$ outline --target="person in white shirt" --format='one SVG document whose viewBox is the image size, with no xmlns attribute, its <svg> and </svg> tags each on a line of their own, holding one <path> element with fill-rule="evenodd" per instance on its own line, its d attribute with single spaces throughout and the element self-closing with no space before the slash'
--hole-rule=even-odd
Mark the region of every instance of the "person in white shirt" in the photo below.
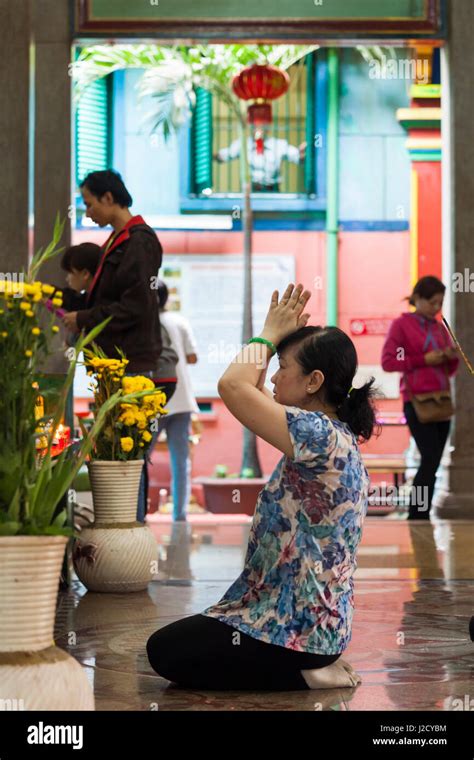
<svg viewBox="0 0 474 760">
<path fill-rule="evenodd" d="M 196 341 L 188 320 L 180 314 L 165 309 L 168 298 L 168 289 L 164 281 L 158 280 L 157 297 L 160 313 L 160 323 L 164 325 L 169 335 L 172 346 L 178 355 L 179 360 L 176 366 L 177 385 L 172 397 L 166 406 L 167 414 L 160 417 L 158 424 L 158 436 L 162 429 L 166 430 L 171 463 L 173 504 L 173 521 L 186 521 L 186 511 L 191 492 L 191 464 L 189 448 L 189 436 L 191 415 L 200 411 L 194 396 L 190 375 L 187 364 L 194 364 L 198 361 Z"/>
<path fill-rule="evenodd" d="M 292 163 L 299 164 L 304 161 L 306 150 L 306 143 L 302 143 L 299 147 L 291 145 L 287 140 L 270 136 L 264 127 L 255 131 L 255 137 L 248 137 L 248 157 L 251 173 L 253 192 L 280 192 L 281 174 L 281 162 L 286 159 Z M 226 148 L 220 149 L 214 156 L 215 160 L 222 163 L 240 157 L 241 144 L 238 138 Z"/>
</svg>

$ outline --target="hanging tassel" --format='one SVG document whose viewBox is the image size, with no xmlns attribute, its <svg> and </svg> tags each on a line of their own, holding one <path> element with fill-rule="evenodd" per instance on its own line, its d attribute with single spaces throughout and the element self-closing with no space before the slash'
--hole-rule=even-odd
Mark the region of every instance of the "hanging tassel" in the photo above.
<svg viewBox="0 0 474 760">
<path fill-rule="evenodd" d="M 264 139 L 263 130 L 259 129 L 255 131 L 254 138 L 255 141 L 256 151 L 258 155 L 262 155 L 264 152 Z"/>
</svg>

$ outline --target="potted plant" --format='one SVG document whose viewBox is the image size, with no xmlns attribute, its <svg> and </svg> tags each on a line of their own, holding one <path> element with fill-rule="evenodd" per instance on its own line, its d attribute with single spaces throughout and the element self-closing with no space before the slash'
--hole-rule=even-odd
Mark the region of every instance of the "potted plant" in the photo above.
<svg viewBox="0 0 474 760">
<path fill-rule="evenodd" d="M 39 367 L 49 353 L 49 340 L 60 328 L 54 324 L 56 308 L 61 306 L 60 294 L 56 293 L 51 304 L 54 288 L 34 279 L 43 262 L 57 253 L 63 226 L 57 219 L 52 243 L 34 256 L 28 273 L 6 276 L 0 283 L 0 454 L 0 698 L 15 701 L 23 709 L 62 709 L 77 710 L 94 709 L 93 694 L 84 671 L 74 658 L 54 645 L 53 632 L 61 566 L 71 528 L 66 525 L 66 510 L 58 513 L 58 506 L 69 488 L 91 445 L 90 439 L 84 440 L 79 448 L 70 447 L 54 458 L 52 450 L 56 432 L 63 416 L 67 396 L 74 377 L 76 358 L 71 363 L 52 420 L 38 416 L 36 374 Z M 101 331 L 101 325 L 78 341 L 77 354 Z M 105 409 L 96 421 L 95 435 L 102 422 Z"/>
<path fill-rule="evenodd" d="M 198 477 L 193 479 L 194 483 L 202 485 L 206 507 L 211 513 L 244 514 L 253 516 L 258 495 L 266 483 L 266 479 L 255 477 L 253 468 L 244 468 L 241 476 L 237 473 L 228 473 L 228 466 L 224 464 L 217 464 L 212 477 Z"/>
<path fill-rule="evenodd" d="M 93 377 L 94 403 L 93 411 L 95 419 L 108 407 L 104 423 L 95 439 L 88 464 L 93 500 L 95 519 L 93 525 L 84 527 L 74 547 L 73 559 L 78 577 L 90 591 L 107 592 L 130 592 L 144 590 L 156 571 L 153 565 L 157 563 L 157 547 L 155 538 L 148 526 L 136 521 L 138 494 L 145 453 L 152 439 L 151 430 L 157 415 L 164 413 L 165 394 L 156 388 L 152 380 L 141 376 L 125 376 L 127 361 L 122 354 L 120 359 L 108 359 L 98 347 L 84 352 L 89 375 Z M 110 399 L 118 398 L 118 403 L 110 407 Z"/>
</svg>

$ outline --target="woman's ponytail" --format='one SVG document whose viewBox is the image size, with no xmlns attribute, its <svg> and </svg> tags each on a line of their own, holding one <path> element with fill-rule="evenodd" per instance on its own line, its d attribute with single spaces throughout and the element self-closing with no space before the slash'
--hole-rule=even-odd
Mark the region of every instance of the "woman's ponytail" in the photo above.
<svg viewBox="0 0 474 760">
<path fill-rule="evenodd" d="M 375 396 L 376 390 L 374 387 L 375 379 L 373 376 L 369 381 L 359 388 L 352 388 L 350 392 L 339 406 L 337 412 L 340 420 L 347 423 L 358 440 L 363 441 L 367 441 L 373 434 L 376 423 L 376 418 L 375 409 L 372 401 Z"/>
</svg>

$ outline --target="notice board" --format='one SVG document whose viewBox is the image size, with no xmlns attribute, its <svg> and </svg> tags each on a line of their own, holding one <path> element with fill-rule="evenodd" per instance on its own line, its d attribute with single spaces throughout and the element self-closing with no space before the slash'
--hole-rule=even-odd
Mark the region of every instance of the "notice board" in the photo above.
<svg viewBox="0 0 474 760">
<path fill-rule="evenodd" d="M 244 282 L 243 259 L 241 255 L 202 255 L 166 255 L 160 271 L 160 278 L 166 282 L 169 290 L 168 309 L 182 314 L 190 323 L 198 345 L 198 362 L 194 365 L 188 365 L 196 397 L 218 397 L 217 382 L 242 345 L 243 301 L 243 286 Z M 277 288 L 280 298 L 289 282 L 295 282 L 295 267 L 294 256 L 290 254 L 253 254 L 252 278 L 253 292 L 253 334 L 257 336 L 261 332 L 270 303 L 272 292 Z M 267 380 L 278 367 L 278 360 L 273 356 L 267 374 Z"/>
</svg>

